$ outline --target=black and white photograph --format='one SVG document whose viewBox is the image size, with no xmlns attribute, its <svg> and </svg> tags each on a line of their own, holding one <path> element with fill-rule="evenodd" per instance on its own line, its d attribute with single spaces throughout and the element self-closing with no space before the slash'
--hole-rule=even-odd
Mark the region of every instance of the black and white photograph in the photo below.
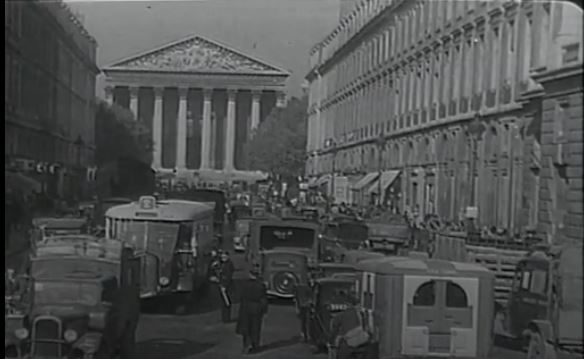
<svg viewBox="0 0 584 359">
<path fill-rule="evenodd" d="M 583 1 L 555 0 L 5 0 L 5 359 L 584 359 L 584 220 Z"/>
</svg>

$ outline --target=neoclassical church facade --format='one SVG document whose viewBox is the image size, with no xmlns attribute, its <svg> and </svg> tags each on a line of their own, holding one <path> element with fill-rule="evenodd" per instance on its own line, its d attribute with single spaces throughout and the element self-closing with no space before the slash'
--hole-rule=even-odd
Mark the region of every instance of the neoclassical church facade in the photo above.
<svg viewBox="0 0 584 359">
<path fill-rule="evenodd" d="M 168 172 L 183 175 L 204 176 L 208 174 L 233 176 L 245 172 L 244 145 L 252 137 L 255 130 L 275 106 L 285 106 L 284 86 L 290 73 L 286 70 L 246 54 L 222 43 L 197 35 L 186 38 L 119 61 L 103 69 L 106 76 L 106 98 L 108 102 L 118 104 L 131 110 L 136 119 L 151 129 L 153 143 L 152 166 L 158 173 Z"/>
</svg>

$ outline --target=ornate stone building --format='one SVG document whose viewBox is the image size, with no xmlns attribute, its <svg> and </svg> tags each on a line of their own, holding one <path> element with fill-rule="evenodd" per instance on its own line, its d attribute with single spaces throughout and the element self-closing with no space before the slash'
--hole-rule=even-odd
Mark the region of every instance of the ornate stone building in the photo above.
<svg viewBox="0 0 584 359">
<path fill-rule="evenodd" d="M 309 123 L 307 173 L 317 177 L 334 172 L 363 176 L 389 170 L 400 172 L 399 205 L 420 215 L 435 214 L 446 220 L 459 220 L 469 207 L 478 209 L 478 223 L 482 226 L 496 226 L 513 232 L 534 227 L 543 214 L 539 194 L 550 195 L 539 176 L 544 174 L 540 148 L 545 152 L 545 124 L 542 130 L 542 99 L 550 95 L 537 81 L 537 74 L 545 73 L 548 57 L 566 56 L 574 64 L 582 64 L 582 18 L 580 10 L 566 2 L 363 0 L 356 5 L 352 12 L 341 18 L 336 28 L 310 51 L 312 69 L 307 76 L 309 83 Z M 569 97 L 571 106 L 582 106 L 575 94 Z M 375 192 L 378 185 L 374 179 L 365 192 Z M 382 192 L 386 199 L 389 193 L 384 182 Z M 552 45 L 561 38 L 561 45 Z"/>
<path fill-rule="evenodd" d="M 80 195 L 76 191 L 86 178 L 86 167 L 93 165 L 95 104 L 95 79 L 99 70 L 96 65 L 96 42 L 65 3 L 61 1 L 5 1 L 5 165 L 24 172 L 37 180 L 45 191 L 53 195 Z"/>
<path fill-rule="evenodd" d="M 138 121 L 143 121 L 152 131 L 154 148 L 152 167 L 160 172 L 171 171 L 201 174 L 215 170 L 226 172 L 244 170 L 243 145 L 253 134 L 258 125 L 269 113 L 274 106 L 285 104 L 284 88 L 289 72 L 250 56 L 218 42 L 196 35 L 120 61 L 103 69 L 107 77 L 106 99 L 129 108 L 135 115 Z"/>
</svg>

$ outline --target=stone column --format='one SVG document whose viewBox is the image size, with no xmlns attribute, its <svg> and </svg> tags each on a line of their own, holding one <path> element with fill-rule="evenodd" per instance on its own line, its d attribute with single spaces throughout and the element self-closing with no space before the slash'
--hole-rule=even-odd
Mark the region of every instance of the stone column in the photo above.
<svg viewBox="0 0 584 359">
<path fill-rule="evenodd" d="M 236 118 L 236 98 L 237 90 L 228 90 L 228 102 L 227 106 L 226 127 L 225 146 L 224 163 L 223 170 L 230 171 L 234 170 L 234 162 L 235 140 L 235 136 L 236 126 L 235 122 Z"/>
<path fill-rule="evenodd" d="M 204 94 L 203 111 L 202 135 L 201 152 L 201 169 L 211 169 L 211 151 L 212 129 L 211 119 L 212 105 L 212 89 L 204 89 L 203 94 Z"/>
<path fill-rule="evenodd" d="M 251 122 L 250 135 L 253 135 L 259 125 L 260 121 L 260 106 L 261 92 L 259 91 L 252 91 L 252 95 L 251 116 Z"/>
<path fill-rule="evenodd" d="M 164 88 L 157 87 L 159 88 L 154 88 L 154 95 L 153 126 L 152 132 L 153 148 L 153 161 L 152 166 L 155 170 L 162 168 L 162 134 L 163 108 L 163 96 Z"/>
<path fill-rule="evenodd" d="M 175 167 L 180 170 L 186 169 L 186 157 L 187 131 L 187 98 L 188 88 L 178 88 L 179 99 L 179 103 L 177 120 L 176 159 L 176 163 Z"/>
<path fill-rule="evenodd" d="M 106 86 L 105 89 L 105 99 L 109 106 L 113 105 L 114 101 L 113 93 L 114 91 L 114 87 L 112 86 Z"/>
<path fill-rule="evenodd" d="M 130 98 L 130 110 L 133 114 L 136 121 L 138 120 L 139 97 L 138 95 L 139 91 L 139 87 L 131 87 L 129 88 Z"/>
</svg>

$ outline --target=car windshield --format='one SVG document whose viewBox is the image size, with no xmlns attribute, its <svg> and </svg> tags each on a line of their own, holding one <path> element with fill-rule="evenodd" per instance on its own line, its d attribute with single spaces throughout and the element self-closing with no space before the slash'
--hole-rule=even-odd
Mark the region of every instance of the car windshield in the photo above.
<svg viewBox="0 0 584 359">
<path fill-rule="evenodd" d="M 288 247 L 307 248 L 311 248 L 315 239 L 315 230 L 307 228 L 288 227 L 278 226 L 262 226 L 260 232 L 260 247 L 265 250 L 272 249 L 278 247 Z"/>
<path fill-rule="evenodd" d="M 350 282 L 342 283 L 344 282 L 336 282 L 334 283 L 325 283 L 321 284 L 320 291 L 320 302 L 325 305 L 328 304 L 350 304 L 350 293 L 354 288 L 354 284 Z"/>
<path fill-rule="evenodd" d="M 41 281 L 34 284 L 34 300 L 35 304 L 79 304 L 92 306 L 98 304 L 101 300 L 102 289 L 100 285 L 93 283 Z"/>
<path fill-rule="evenodd" d="M 361 243 L 367 239 L 368 235 L 368 228 L 366 225 L 358 223 L 340 223 L 338 227 L 338 238 L 342 241 L 343 245 L 349 249 L 357 249 Z"/>
</svg>

